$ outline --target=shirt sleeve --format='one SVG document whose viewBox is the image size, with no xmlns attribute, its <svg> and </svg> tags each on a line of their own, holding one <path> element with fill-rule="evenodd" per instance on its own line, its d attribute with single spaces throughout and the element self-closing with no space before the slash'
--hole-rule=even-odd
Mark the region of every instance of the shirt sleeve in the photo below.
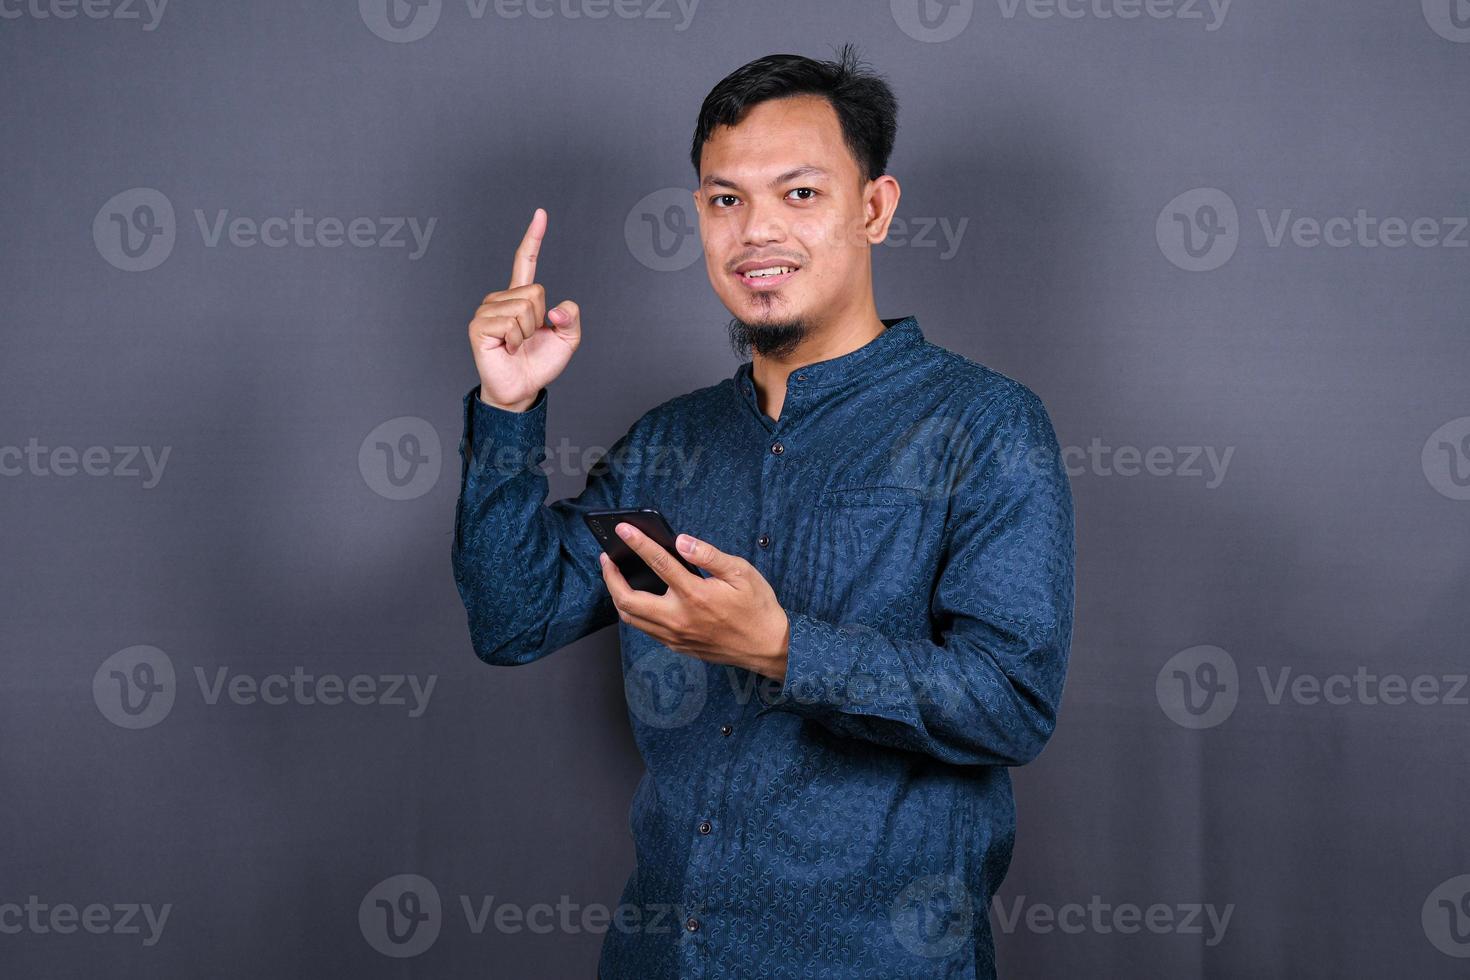
<svg viewBox="0 0 1470 980">
<path fill-rule="evenodd" d="M 1017 766 L 1033 760 L 1051 735 L 1063 688 L 1072 630 L 1075 545 L 1070 488 L 1052 424 L 1040 400 L 1024 387 L 978 427 L 976 459 L 956 485 L 942 565 L 931 602 L 931 618 L 938 641 L 891 638 L 866 625 L 825 622 L 801 613 L 791 613 L 787 674 L 780 690 L 761 712 L 782 709 L 812 719 L 838 734 L 928 755 L 951 764 Z"/>
<path fill-rule="evenodd" d="M 616 611 L 602 579 L 597 557 L 600 547 L 581 519 L 585 511 L 619 506 L 622 471 L 617 462 L 624 457 L 632 433 L 622 436 L 589 473 L 585 489 L 578 496 L 544 504 L 550 484 L 540 465 L 546 458 L 547 389 L 542 388 L 532 406 L 519 413 L 484 404 L 477 385 L 464 398 L 464 433 L 460 445 L 461 487 L 456 509 L 452 561 L 456 584 L 467 613 L 472 646 L 480 660 L 497 665 L 518 665 L 532 662 L 616 620 Z"/>
</svg>

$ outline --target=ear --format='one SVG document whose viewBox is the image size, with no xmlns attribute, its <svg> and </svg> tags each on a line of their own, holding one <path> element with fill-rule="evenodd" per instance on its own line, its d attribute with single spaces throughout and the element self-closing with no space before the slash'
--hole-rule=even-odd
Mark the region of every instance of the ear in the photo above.
<svg viewBox="0 0 1470 980">
<path fill-rule="evenodd" d="M 869 182 L 865 190 L 864 206 L 865 232 L 868 242 L 873 245 L 881 244 L 886 238 L 901 195 L 901 189 L 898 181 L 891 175 L 885 174 Z"/>
</svg>

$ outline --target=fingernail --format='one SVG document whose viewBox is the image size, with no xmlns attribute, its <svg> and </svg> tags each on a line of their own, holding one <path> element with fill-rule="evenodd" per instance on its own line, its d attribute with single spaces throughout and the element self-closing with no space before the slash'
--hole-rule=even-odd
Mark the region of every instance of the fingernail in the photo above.
<svg viewBox="0 0 1470 980">
<path fill-rule="evenodd" d="M 633 532 L 631 526 L 624 523 L 619 523 L 615 529 L 619 536 L 625 539 L 630 538 Z"/>
<path fill-rule="evenodd" d="M 557 324 L 563 323 L 566 317 L 566 312 L 554 307 L 547 315 L 549 320 Z"/>
<path fill-rule="evenodd" d="M 692 536 L 685 534 L 680 534 L 676 540 L 676 545 L 681 552 L 692 555 L 694 551 L 697 542 Z"/>
</svg>

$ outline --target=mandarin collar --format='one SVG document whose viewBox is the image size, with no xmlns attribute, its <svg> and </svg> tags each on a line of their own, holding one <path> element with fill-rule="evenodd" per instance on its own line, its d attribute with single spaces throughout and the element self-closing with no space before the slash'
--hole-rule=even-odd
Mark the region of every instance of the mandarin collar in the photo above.
<svg viewBox="0 0 1470 980">
<path fill-rule="evenodd" d="M 787 377 L 787 395 L 802 390 L 829 387 L 846 383 L 892 360 L 903 351 L 918 344 L 924 339 L 916 317 L 883 318 L 884 331 L 861 347 L 845 354 L 797 368 Z M 751 361 L 745 361 L 736 369 L 734 380 L 738 390 L 749 399 L 754 397 Z"/>
</svg>

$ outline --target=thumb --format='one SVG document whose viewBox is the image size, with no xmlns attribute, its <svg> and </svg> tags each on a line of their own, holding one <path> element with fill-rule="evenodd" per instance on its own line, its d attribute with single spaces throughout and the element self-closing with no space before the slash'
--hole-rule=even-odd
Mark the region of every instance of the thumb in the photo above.
<svg viewBox="0 0 1470 980">
<path fill-rule="evenodd" d="M 680 554 L 693 565 L 709 572 L 717 578 L 730 579 L 743 563 L 742 559 L 726 553 L 691 535 L 685 533 L 677 536 L 675 543 Z"/>
<path fill-rule="evenodd" d="M 579 338 L 581 333 L 580 312 L 578 305 L 570 300 L 565 300 L 547 312 L 547 322 L 558 334 L 570 340 Z"/>
</svg>

